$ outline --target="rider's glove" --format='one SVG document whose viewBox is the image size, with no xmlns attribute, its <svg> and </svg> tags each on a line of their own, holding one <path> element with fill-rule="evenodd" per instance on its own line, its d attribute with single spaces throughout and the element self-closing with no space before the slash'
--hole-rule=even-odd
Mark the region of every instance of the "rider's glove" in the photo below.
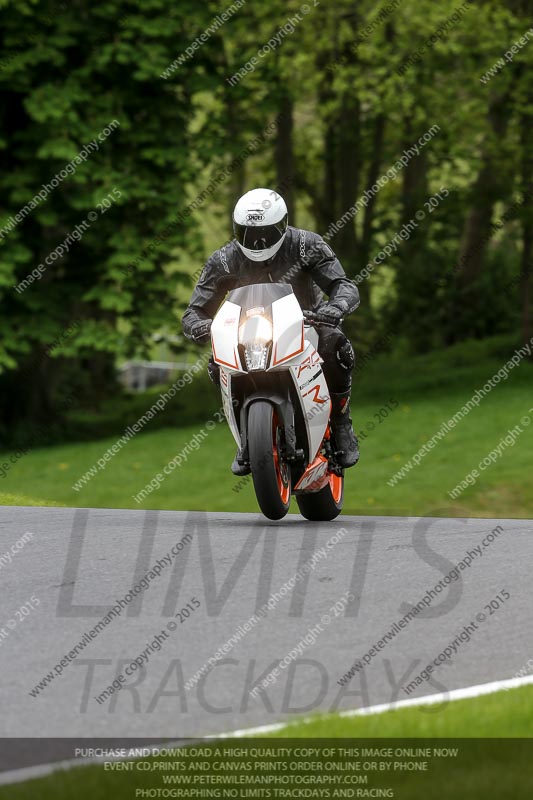
<svg viewBox="0 0 533 800">
<path fill-rule="evenodd" d="M 196 321 L 191 327 L 190 334 L 193 341 L 200 344 L 209 341 L 211 325 L 213 320 L 210 319 Z"/>
<path fill-rule="evenodd" d="M 338 325 L 343 320 L 344 312 L 334 305 L 328 303 L 318 309 L 313 315 L 317 321 L 333 325 Z"/>
</svg>

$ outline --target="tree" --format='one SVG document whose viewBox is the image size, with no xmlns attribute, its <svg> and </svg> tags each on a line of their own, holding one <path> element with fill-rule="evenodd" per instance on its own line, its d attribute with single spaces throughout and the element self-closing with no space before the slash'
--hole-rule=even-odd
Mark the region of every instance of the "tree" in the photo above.
<svg viewBox="0 0 533 800">
<path fill-rule="evenodd" d="M 175 247 L 187 245 L 191 224 L 184 187 L 195 178 L 195 166 L 201 158 L 201 131 L 190 132 L 195 115 L 191 85 L 198 92 L 212 85 L 212 79 L 200 70 L 195 59 L 187 59 L 178 67 L 179 83 L 163 79 L 160 74 L 191 42 L 186 10 L 195 14 L 196 24 L 209 22 L 209 12 L 183 0 L 178 16 L 173 6 L 163 0 L 152 0 L 144 10 L 133 10 L 127 0 L 110 0 L 96 5 L 85 2 L 70 6 L 25 0 L 2 4 L 2 40 L 7 52 L 0 75 L 2 103 L 0 245 L 0 325 L 1 413 L 6 426 L 14 418 L 46 419 L 76 371 L 87 392 L 97 397 L 113 377 L 112 365 L 117 354 L 129 355 L 146 346 L 153 331 L 165 326 L 176 329 L 175 285 L 181 276 L 168 269 Z M 16 215 L 40 190 L 44 197 L 18 223 Z M 41 354 L 57 339 L 62 341 L 44 360 Z M 76 321 L 75 331 L 66 339 L 62 333 Z M 87 159 L 77 164 L 79 151 L 86 152 Z M 38 276 L 19 288 L 31 273 Z M 30 369 L 37 360 L 40 369 Z"/>
</svg>

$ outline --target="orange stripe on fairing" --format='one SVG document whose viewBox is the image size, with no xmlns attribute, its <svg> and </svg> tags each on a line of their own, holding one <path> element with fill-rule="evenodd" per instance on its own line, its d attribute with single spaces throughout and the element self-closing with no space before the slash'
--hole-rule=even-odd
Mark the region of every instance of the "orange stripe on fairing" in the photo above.
<svg viewBox="0 0 533 800">
<path fill-rule="evenodd" d="M 318 394 L 321 388 L 319 384 L 317 384 L 304 394 L 303 397 L 305 397 L 310 394 L 314 391 L 314 397 L 312 398 L 315 403 L 322 404 L 327 402 L 328 401 L 320 398 L 319 398 Z"/>
<path fill-rule="evenodd" d="M 217 363 L 239 370 L 241 369 L 239 366 L 238 361 L 237 354 L 234 346 L 234 352 L 235 362 L 234 364 L 224 361 L 218 357 L 217 357 L 214 344 L 214 340 L 212 340 L 212 346 L 214 358 Z"/>
<path fill-rule="evenodd" d="M 304 348 L 304 325 L 302 320 L 302 330 L 301 343 L 298 349 L 292 353 L 278 360 L 277 357 L 277 348 L 278 344 L 276 341 L 276 347 L 274 352 L 274 356 L 272 366 L 274 366 L 286 361 L 302 352 Z"/>
</svg>

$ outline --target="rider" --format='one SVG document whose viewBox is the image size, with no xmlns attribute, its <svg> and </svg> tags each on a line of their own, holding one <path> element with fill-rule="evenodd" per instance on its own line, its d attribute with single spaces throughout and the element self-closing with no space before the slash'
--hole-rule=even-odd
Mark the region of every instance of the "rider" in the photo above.
<svg viewBox="0 0 533 800">
<path fill-rule="evenodd" d="M 345 468 L 355 465 L 359 458 L 358 440 L 353 431 L 349 410 L 352 376 L 355 359 L 352 345 L 340 328 L 341 320 L 359 306 L 359 294 L 356 285 L 348 279 L 334 252 L 318 234 L 289 226 L 287 208 L 282 197 L 270 189 L 258 188 L 248 192 L 238 200 L 233 213 L 233 229 L 235 238 L 212 254 L 204 267 L 182 320 L 184 335 L 198 344 L 209 341 L 212 319 L 228 291 L 240 286 L 268 282 L 289 282 L 302 308 L 313 311 L 314 318 L 335 327 L 319 326 L 318 351 L 323 360 L 323 369 L 332 400 L 331 423 L 337 462 Z M 240 463 L 240 450 L 231 467 L 235 475 L 246 475 L 251 471 L 247 464 Z M 208 366 L 210 378 L 219 385 L 219 367 L 212 359 Z M 323 292 L 328 295 L 328 302 L 324 301 Z"/>
</svg>

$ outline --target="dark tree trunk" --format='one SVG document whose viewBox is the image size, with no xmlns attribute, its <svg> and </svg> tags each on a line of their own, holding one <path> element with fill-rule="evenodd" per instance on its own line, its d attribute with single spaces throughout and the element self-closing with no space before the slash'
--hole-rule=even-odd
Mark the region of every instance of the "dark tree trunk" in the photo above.
<svg viewBox="0 0 533 800">
<path fill-rule="evenodd" d="M 421 150 L 419 154 L 412 157 L 402 171 L 402 198 L 400 224 L 400 230 L 407 224 L 408 237 L 400 241 L 396 255 L 390 260 L 395 269 L 396 296 L 395 311 L 390 320 L 391 329 L 407 333 L 410 342 L 417 352 L 425 352 L 433 347 L 435 332 L 431 270 L 432 266 L 421 253 L 425 250 L 419 246 L 420 240 L 426 235 L 422 223 L 417 222 L 416 212 L 423 209 L 428 196 L 428 160 L 426 150 Z M 414 128 L 409 118 L 404 123 L 404 147 L 409 148 L 417 141 L 420 131 Z"/>
<path fill-rule="evenodd" d="M 488 116 L 492 132 L 492 141 L 487 145 L 482 165 L 472 191 L 472 205 L 465 219 L 459 254 L 459 283 L 463 288 L 471 285 L 478 277 L 482 271 L 487 245 L 491 237 L 491 225 L 494 203 L 505 194 L 506 174 L 498 163 L 495 144 L 499 144 L 504 140 L 510 116 L 509 106 L 510 90 L 495 98 L 490 104 Z"/>
<path fill-rule="evenodd" d="M 404 225 L 411 220 L 419 209 L 423 209 L 423 204 L 428 196 L 428 188 L 427 169 L 428 167 L 426 150 L 422 150 L 419 155 L 411 159 L 403 171 L 402 194 L 402 208 L 401 223 Z M 404 250 L 408 250 L 415 237 L 412 235 L 405 243 Z M 406 149 L 417 137 L 413 135 L 406 139 Z"/>
<path fill-rule="evenodd" d="M 531 112 L 525 111 L 521 119 L 521 142 L 523 151 L 522 164 L 522 190 L 525 201 L 521 210 L 523 219 L 522 232 L 521 280 L 520 284 L 522 305 L 521 314 L 521 334 L 523 344 L 529 343 L 532 336 L 531 307 L 532 302 L 531 289 L 531 271 L 533 260 L 533 146 L 532 142 L 533 132 L 533 116 Z M 533 101 L 533 92 L 529 92 L 527 109 L 531 109 Z"/>
<path fill-rule="evenodd" d="M 372 148 L 372 154 L 367 177 L 366 188 L 370 189 L 375 183 L 380 176 L 380 170 L 382 163 L 382 157 L 386 120 L 385 115 L 381 114 L 376 118 L 374 125 Z M 377 195 L 372 195 L 369 199 L 368 205 L 365 208 L 362 237 L 359 253 L 361 267 L 365 267 L 370 258 L 370 251 L 372 236 L 372 226 L 374 215 Z"/>
<path fill-rule="evenodd" d="M 288 91 L 282 91 L 280 98 L 276 140 L 275 145 L 276 189 L 283 197 L 287 205 L 290 224 L 296 226 L 296 212 L 294 198 L 294 192 L 295 170 L 293 140 L 293 99 Z"/>
<path fill-rule="evenodd" d="M 234 207 L 237 200 L 245 192 L 246 175 L 245 158 L 232 171 L 229 177 L 228 184 L 227 211 L 228 209 L 228 235 L 230 239 L 233 235 L 231 228 L 231 220 Z M 225 101 L 229 139 L 230 143 L 238 142 L 240 138 L 240 131 L 239 122 L 240 118 L 238 105 L 235 100 L 235 96 L 230 87 L 225 93 Z"/>
<path fill-rule="evenodd" d="M 379 177 L 383 162 L 383 151 L 386 126 L 386 115 L 380 112 L 374 121 L 372 137 L 372 150 L 366 184 L 367 189 L 373 186 Z M 365 208 L 362 234 L 359 255 L 361 267 L 367 266 L 371 256 L 370 251 L 372 242 L 373 224 L 377 195 L 369 197 L 369 203 Z M 394 25 L 389 21 L 385 27 L 385 40 L 391 48 L 395 37 Z"/>
<path fill-rule="evenodd" d="M 360 141 L 361 137 L 360 122 L 360 106 L 358 98 L 348 93 L 343 95 L 335 127 L 337 131 L 336 164 L 338 212 L 340 218 L 354 203 L 357 196 L 357 191 L 360 181 Z M 359 263 L 358 254 L 358 242 L 356 237 L 355 218 L 348 220 L 333 238 L 332 244 L 349 275 L 355 275 L 358 270 Z"/>
<path fill-rule="evenodd" d="M 323 174 L 308 174 L 305 161 L 300 162 L 295 175 L 295 189 L 305 192 L 311 201 L 311 208 L 315 223 L 316 230 L 322 235 L 336 216 L 335 145 L 335 129 L 334 122 L 331 117 L 325 120 L 325 126 L 323 150 Z M 325 107 L 333 100 L 332 79 L 328 66 L 332 58 L 331 52 L 319 52 L 316 59 L 316 70 L 321 79 L 317 89 L 317 104 L 319 108 Z"/>
<path fill-rule="evenodd" d="M 323 201 L 322 206 L 324 217 L 322 226 L 325 231 L 330 222 L 337 219 L 340 208 L 339 196 L 337 192 L 336 169 L 336 160 L 335 156 L 336 148 L 336 120 L 333 119 L 328 122 L 325 134 L 324 143 L 324 170 L 323 193 Z"/>
<path fill-rule="evenodd" d="M 223 82 L 224 89 L 223 98 L 226 115 L 227 129 L 226 133 L 229 153 L 241 140 L 241 131 L 242 115 L 240 111 L 239 102 L 232 87 Z M 227 180 L 228 192 L 226 196 L 228 226 L 228 238 L 233 238 L 232 223 L 232 214 L 237 200 L 244 194 L 246 181 L 246 159 L 242 159 L 232 171 Z M 231 75 L 232 69 L 228 56 L 226 39 L 222 38 L 220 42 L 220 51 L 226 75 Z"/>
<path fill-rule="evenodd" d="M 531 309 L 532 303 L 531 280 L 531 274 L 533 259 L 533 227 L 532 216 L 524 222 L 523 239 L 523 248 L 521 268 L 521 291 L 522 305 L 521 334 L 523 344 L 529 343 L 532 337 Z M 533 204 L 530 203 L 529 208 L 530 214 L 533 214 Z"/>
<path fill-rule="evenodd" d="M 361 109 L 357 91 L 348 80 L 348 87 L 342 92 L 332 124 L 334 135 L 334 168 L 335 186 L 332 190 L 336 198 L 336 209 L 335 220 L 343 216 L 356 201 L 361 183 Z M 354 276 L 362 267 L 356 228 L 356 218 L 350 218 L 332 240 L 332 244 L 348 274 Z M 340 58 L 345 70 L 356 70 L 358 61 L 357 49 L 353 47 L 356 37 L 359 16 L 357 11 L 345 15 L 345 20 L 353 32 L 353 41 L 349 41 L 335 53 L 336 58 Z M 366 283 L 360 286 L 363 302 L 367 306 L 368 296 L 368 287 Z"/>
<path fill-rule="evenodd" d="M 495 184 L 494 167 L 490 159 L 487 159 L 480 171 L 473 189 L 474 204 L 470 209 L 465 220 L 461 242 L 458 262 L 460 266 L 459 277 L 459 283 L 463 286 L 468 286 L 474 282 L 481 273 L 485 257 L 486 247 L 491 235 L 491 224 L 494 204 L 499 196 L 499 192 Z"/>
</svg>

